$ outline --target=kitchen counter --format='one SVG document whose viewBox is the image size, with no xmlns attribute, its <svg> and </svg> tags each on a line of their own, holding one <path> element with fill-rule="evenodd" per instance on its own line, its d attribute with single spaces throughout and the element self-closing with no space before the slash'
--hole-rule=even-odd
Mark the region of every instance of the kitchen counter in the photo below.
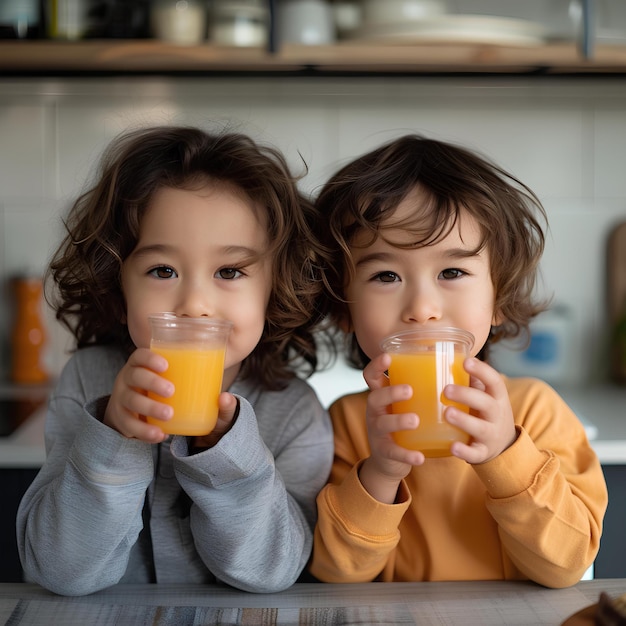
<svg viewBox="0 0 626 626">
<path fill-rule="evenodd" d="M 557 390 L 583 423 L 586 427 L 587 433 L 591 444 L 603 465 L 626 465 L 626 387 L 621 387 L 614 385 L 607 384 L 594 386 L 557 387 Z"/>
<path fill-rule="evenodd" d="M 45 460 L 44 435 L 44 429 L 47 399 L 53 384 L 35 385 L 16 385 L 4 383 L 0 383 L 0 400 L 23 400 L 35 404 L 40 403 L 39 407 L 12 433 L 7 436 L 0 437 L 0 468 L 39 468 Z"/>
<path fill-rule="evenodd" d="M 605 518 L 601 550 L 594 564 L 594 577 L 605 578 L 626 578 L 626 547 L 623 540 L 623 531 L 626 513 L 626 388 L 607 385 L 584 388 L 562 388 L 558 390 L 585 424 L 590 441 L 602 464 L 609 490 L 610 505 Z M 44 431 L 46 408 L 45 403 L 10 436 L 0 438 L 0 469 L 6 482 L 4 488 L 9 490 L 9 505 L 5 513 L 4 536 L 14 541 L 15 511 L 24 492 L 45 460 Z M 6 580 L 19 580 L 19 563 L 16 546 L 12 544 L 3 548 L 0 540 L 0 552 L 5 560 L 5 566 L 11 572 Z M 11 563 L 6 564 L 8 557 L 13 559 Z"/>
<path fill-rule="evenodd" d="M 603 465 L 626 465 L 626 388 L 610 385 L 563 388 L 557 389 L 585 425 L 591 444 Z M 10 436 L 0 438 L 0 467 L 40 467 L 45 459 L 44 441 L 45 405 L 39 409 L 19 428 Z"/>
</svg>

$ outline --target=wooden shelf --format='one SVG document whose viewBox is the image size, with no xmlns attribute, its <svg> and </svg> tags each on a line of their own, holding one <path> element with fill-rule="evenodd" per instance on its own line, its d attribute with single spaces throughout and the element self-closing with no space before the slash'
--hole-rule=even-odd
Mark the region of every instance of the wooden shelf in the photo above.
<svg viewBox="0 0 626 626">
<path fill-rule="evenodd" d="M 276 54 L 260 48 L 221 47 L 209 44 L 197 46 L 178 46 L 154 40 L 93 40 L 76 42 L 0 40 L 0 75 L 102 74 L 243 73 L 374 73 L 499 73 L 524 74 L 540 72 L 554 74 L 588 73 L 593 74 L 626 73 L 626 46 L 596 46 L 592 60 L 583 59 L 574 43 L 558 43 L 525 47 L 451 43 L 446 44 L 386 45 L 379 44 L 343 43 L 330 46 L 285 45 Z"/>
</svg>

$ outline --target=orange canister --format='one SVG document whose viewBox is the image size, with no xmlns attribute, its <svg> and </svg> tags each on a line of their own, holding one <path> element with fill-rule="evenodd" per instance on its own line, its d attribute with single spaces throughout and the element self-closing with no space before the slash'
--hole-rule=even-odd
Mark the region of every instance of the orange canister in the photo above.
<svg viewBox="0 0 626 626">
<path fill-rule="evenodd" d="M 48 380 L 49 376 L 43 364 L 43 349 L 46 342 L 46 333 L 42 313 L 43 291 L 43 282 L 41 278 L 28 277 L 12 279 L 11 285 L 15 301 L 15 312 L 11 340 L 12 357 L 11 370 L 11 380 L 16 383 L 42 383 Z"/>
</svg>

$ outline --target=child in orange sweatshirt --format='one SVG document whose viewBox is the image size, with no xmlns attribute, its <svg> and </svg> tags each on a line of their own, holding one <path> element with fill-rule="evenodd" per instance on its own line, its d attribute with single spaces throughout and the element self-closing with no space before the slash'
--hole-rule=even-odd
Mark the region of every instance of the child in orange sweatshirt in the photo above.
<svg viewBox="0 0 626 626">
<path fill-rule="evenodd" d="M 335 258 L 324 270 L 330 318 L 348 335 L 353 363 L 362 368 L 369 390 L 338 399 L 330 409 L 335 437 L 335 460 L 329 484 L 320 492 L 311 573 L 320 580 L 331 582 L 531 579 L 547 587 L 563 587 L 576 583 L 597 555 L 608 495 L 601 467 L 579 420 L 556 392 L 542 380 L 504 377 L 488 363 L 488 349 L 491 343 L 526 332 L 531 319 L 546 306 L 532 299 L 538 264 L 544 245 L 543 222 L 546 214 L 534 193 L 514 177 L 478 155 L 454 145 L 411 135 L 399 138 L 349 163 L 329 180 L 318 197 L 319 237 Z M 474 348 L 463 364 L 470 377 L 470 387 L 450 385 L 443 390 L 448 400 L 470 407 L 469 414 L 449 405 L 444 419 L 470 435 L 470 443 L 453 442 L 448 457 L 426 459 L 422 453 L 399 447 L 391 435 L 395 431 L 420 427 L 418 414 L 391 412 L 391 405 L 420 391 L 405 385 L 389 385 L 386 374 L 391 358 L 379 348 L 383 338 L 406 329 L 456 327 L 474 334 Z"/>
</svg>

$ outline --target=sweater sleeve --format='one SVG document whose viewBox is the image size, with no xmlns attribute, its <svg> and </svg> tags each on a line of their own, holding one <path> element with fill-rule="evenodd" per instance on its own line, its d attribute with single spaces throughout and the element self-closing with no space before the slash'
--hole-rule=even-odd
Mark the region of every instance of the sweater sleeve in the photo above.
<svg viewBox="0 0 626 626">
<path fill-rule="evenodd" d="M 399 490 L 396 503 L 389 505 L 377 501 L 363 488 L 358 476 L 358 471 L 362 462 L 352 467 L 340 484 L 328 484 L 318 496 L 318 523 L 315 530 L 314 550 L 310 573 L 324 582 L 372 582 L 388 564 L 400 539 L 399 524 L 410 503 L 410 495 L 403 481 Z"/>
<path fill-rule="evenodd" d="M 485 464 L 475 466 L 475 471 L 487 489 L 487 508 L 496 522 L 504 550 L 516 567 L 532 580 L 549 587 L 565 587 L 576 583 L 594 559 L 599 548 L 603 518 L 608 502 L 607 490 L 600 464 L 588 442 L 583 426 L 562 399 L 549 386 L 537 381 L 529 386 L 520 381 L 509 390 L 516 413 L 519 436 L 515 443 L 497 458 Z"/>
<path fill-rule="evenodd" d="M 17 518 L 18 547 L 26 578 L 60 594 L 79 595 L 91 593 L 117 583 L 125 572 L 130 552 L 142 527 L 142 508 L 147 487 L 153 476 L 153 460 L 149 444 L 125 438 L 101 423 L 88 409 L 96 411 L 97 401 L 86 407 L 74 391 L 78 377 L 76 361 L 70 361 L 59 386 L 51 398 L 46 418 L 46 461 L 20 503 Z"/>
<path fill-rule="evenodd" d="M 311 390 L 304 394 L 281 402 L 290 408 L 282 417 L 280 442 L 274 437 L 271 450 L 261 436 L 254 410 L 248 401 L 239 396 L 240 410 L 236 423 L 215 447 L 188 457 L 186 441 L 177 437 L 172 445 L 177 479 L 192 500 L 191 525 L 196 548 L 205 564 L 218 579 L 243 590 L 257 592 L 275 592 L 286 588 L 295 583 L 310 557 L 315 519 L 315 497 L 327 480 L 332 462 L 332 432 L 327 414 Z"/>
<path fill-rule="evenodd" d="M 335 439 L 335 455 L 330 480 L 317 498 L 318 522 L 315 531 L 313 554 L 310 570 L 315 577 L 325 582 L 365 582 L 374 580 L 393 560 L 396 547 L 400 539 L 399 524 L 411 503 L 411 497 L 405 482 L 401 483 L 395 503 L 390 505 L 379 502 L 370 495 L 361 484 L 358 473 L 363 460 L 369 456 L 369 445 L 364 420 L 367 392 L 348 396 L 337 401 L 330 407 Z"/>
</svg>

